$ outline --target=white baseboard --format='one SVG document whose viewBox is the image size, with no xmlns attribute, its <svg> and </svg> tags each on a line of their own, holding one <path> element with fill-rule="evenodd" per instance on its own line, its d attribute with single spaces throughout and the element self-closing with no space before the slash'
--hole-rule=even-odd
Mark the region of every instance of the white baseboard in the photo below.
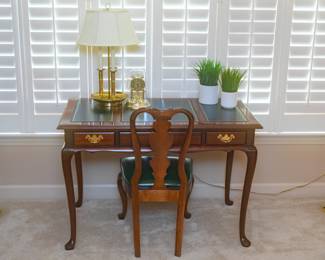
<svg viewBox="0 0 325 260">
<path fill-rule="evenodd" d="M 325 183 L 318 182 L 320 183 L 313 183 L 303 188 L 299 188 L 286 192 L 279 194 L 279 192 L 293 188 L 302 185 L 302 183 L 271 183 L 265 184 L 257 183 L 252 185 L 251 193 L 257 196 L 266 196 L 270 197 L 273 196 L 277 196 L 283 198 L 324 198 L 325 201 Z M 195 183 L 192 196 L 194 198 L 224 198 L 224 188 L 215 187 L 208 185 L 200 183 Z M 243 184 L 232 184 L 231 187 L 232 188 L 230 196 L 233 198 L 240 198 L 242 192 Z M 218 186 L 223 186 L 223 184 L 215 184 Z"/>
<path fill-rule="evenodd" d="M 46 200 L 62 200 L 66 198 L 66 193 L 64 185 L 0 185 L 0 200 L 35 200 L 39 201 Z M 264 193 L 275 196 L 281 196 L 281 198 L 324 198 L 325 201 L 325 183 L 313 183 L 306 187 L 297 189 L 280 195 L 274 195 L 279 192 L 299 185 L 301 183 L 280 183 L 260 184 L 253 184 L 252 192 Z M 105 185 L 85 185 L 84 190 L 85 194 L 84 199 L 117 199 L 119 197 L 116 185 L 112 184 Z M 192 198 L 212 198 L 223 199 L 224 193 L 224 189 L 200 183 L 195 183 L 193 191 Z M 235 190 L 231 190 L 231 197 L 235 199 L 240 198 L 241 191 Z M 242 184 L 233 184 L 231 188 L 240 189 L 242 188 Z M 255 195 L 259 197 L 264 195 Z"/>
<path fill-rule="evenodd" d="M 5 185 L 1 186 L 0 184 L 0 200 L 61 200 L 66 198 L 66 191 L 64 185 Z M 109 198 L 114 199 L 118 198 L 118 193 L 117 186 L 113 184 L 109 184 L 105 185 L 84 185 L 84 199 L 105 199 Z M 77 190 L 75 187 L 75 193 L 77 197 Z"/>
</svg>

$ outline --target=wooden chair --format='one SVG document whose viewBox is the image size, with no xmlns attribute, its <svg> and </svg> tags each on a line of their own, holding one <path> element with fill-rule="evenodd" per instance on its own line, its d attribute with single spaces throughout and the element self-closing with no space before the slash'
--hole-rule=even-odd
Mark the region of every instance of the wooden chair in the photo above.
<svg viewBox="0 0 325 260">
<path fill-rule="evenodd" d="M 141 256 L 140 244 L 139 203 L 151 201 L 161 202 L 172 201 L 177 202 L 177 218 L 176 229 L 175 256 L 181 256 L 181 251 L 183 234 L 184 218 L 189 218 L 192 216 L 187 211 L 188 200 L 193 187 L 194 179 L 192 173 L 192 160 L 185 157 L 190 145 L 191 138 L 194 121 L 193 115 L 188 110 L 182 109 L 175 109 L 163 110 L 144 108 L 133 112 L 130 119 L 130 123 L 132 139 L 132 143 L 134 151 L 134 157 L 130 157 L 121 159 L 121 172 L 118 177 L 118 186 L 120 195 L 122 200 L 123 210 L 118 216 L 121 220 L 125 218 L 127 210 L 127 201 L 129 196 L 132 202 L 133 224 L 134 248 L 136 258 Z M 180 147 L 178 156 L 169 156 L 169 151 L 173 144 L 173 137 L 170 132 L 171 124 L 170 120 L 174 115 L 180 113 L 185 114 L 188 120 L 186 136 Z M 154 119 L 152 130 L 149 135 L 150 156 L 143 156 L 139 137 L 136 127 L 136 117 L 143 113 L 149 113 Z"/>
</svg>

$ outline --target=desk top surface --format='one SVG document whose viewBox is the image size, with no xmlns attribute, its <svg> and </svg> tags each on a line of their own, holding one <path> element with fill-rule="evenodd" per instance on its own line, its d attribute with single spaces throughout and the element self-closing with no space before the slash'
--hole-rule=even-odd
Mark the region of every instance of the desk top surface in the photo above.
<svg viewBox="0 0 325 260">
<path fill-rule="evenodd" d="M 214 105 L 203 105 L 199 103 L 197 99 L 149 99 L 151 106 L 158 109 L 179 108 L 185 108 L 193 113 L 195 120 L 195 128 L 201 128 L 213 127 L 216 128 L 247 128 L 258 129 L 263 127 L 256 120 L 244 104 L 240 101 L 235 109 L 223 109 L 220 104 Z M 134 110 L 130 109 L 125 104 L 122 108 L 116 109 L 109 109 L 99 105 L 96 102 L 89 99 L 80 99 L 76 100 L 69 100 L 68 104 L 63 114 L 57 129 L 91 129 L 89 128 L 111 129 L 128 128 L 130 116 Z M 152 119 L 150 115 L 146 114 L 142 114 L 137 121 L 140 127 L 144 127 L 152 124 Z M 180 127 L 186 123 L 186 119 L 184 115 L 175 115 L 172 120 L 173 125 Z"/>
</svg>

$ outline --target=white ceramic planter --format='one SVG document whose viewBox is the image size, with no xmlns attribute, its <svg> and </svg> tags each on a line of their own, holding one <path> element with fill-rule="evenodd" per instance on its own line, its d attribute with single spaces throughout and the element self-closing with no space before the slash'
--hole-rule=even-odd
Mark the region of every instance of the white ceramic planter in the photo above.
<svg viewBox="0 0 325 260">
<path fill-rule="evenodd" d="M 213 105 L 218 103 L 219 93 L 219 86 L 209 86 L 201 85 L 200 83 L 199 92 L 199 102 L 202 104 Z"/>
<path fill-rule="evenodd" d="M 222 90 L 221 95 L 221 106 L 224 108 L 228 109 L 232 109 L 236 107 L 237 105 L 237 92 L 223 92 Z"/>
</svg>

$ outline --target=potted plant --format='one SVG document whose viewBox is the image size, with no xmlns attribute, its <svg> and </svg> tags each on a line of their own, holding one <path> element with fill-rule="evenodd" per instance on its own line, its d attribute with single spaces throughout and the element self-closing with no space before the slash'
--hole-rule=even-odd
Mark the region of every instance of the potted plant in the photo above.
<svg viewBox="0 0 325 260">
<path fill-rule="evenodd" d="M 203 104 L 205 104 L 212 105 L 217 103 L 218 102 L 219 94 L 218 79 L 220 74 L 222 70 L 222 65 L 218 62 L 214 61 L 210 59 L 204 59 L 198 63 L 195 67 L 194 70 L 199 79 L 200 84 L 199 91 L 199 102 Z"/>
<path fill-rule="evenodd" d="M 246 71 L 242 72 L 242 71 L 238 69 L 226 68 L 221 73 L 221 75 L 219 81 L 222 90 L 221 95 L 221 105 L 223 108 L 230 109 L 235 108 L 237 104 L 237 93 L 243 78 L 246 72 Z"/>
</svg>

